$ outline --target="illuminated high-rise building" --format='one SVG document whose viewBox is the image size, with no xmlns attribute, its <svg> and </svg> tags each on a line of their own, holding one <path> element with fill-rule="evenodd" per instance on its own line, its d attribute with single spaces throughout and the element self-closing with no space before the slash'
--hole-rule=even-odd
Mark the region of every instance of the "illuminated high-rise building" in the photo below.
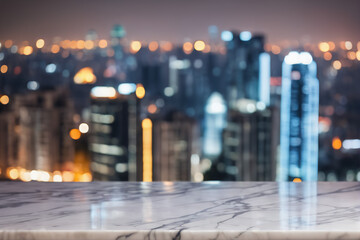
<svg viewBox="0 0 360 240">
<path fill-rule="evenodd" d="M 276 128 L 274 128 L 273 113 L 272 108 L 267 108 L 263 102 L 257 102 L 247 99 L 242 99 L 237 102 L 237 107 L 228 111 L 228 122 L 223 134 L 223 140 L 224 148 L 223 152 L 224 164 L 223 170 L 228 177 L 228 180 L 247 181 L 271 181 L 275 180 L 276 166 L 276 149 L 273 145 L 276 134 Z"/>
<path fill-rule="evenodd" d="M 118 92 L 115 88 L 107 86 L 99 86 L 92 88 L 91 93 L 90 122 L 90 139 L 89 146 L 92 160 L 91 164 L 94 180 L 127 181 L 132 181 L 141 180 L 141 168 L 142 162 L 140 154 L 141 146 L 141 131 L 139 119 L 139 101 L 134 93 L 136 89 L 135 84 L 124 83 L 119 85 Z"/>
<path fill-rule="evenodd" d="M 55 90 L 48 90 L 33 92 L 23 95 L 17 95 L 14 100 L 13 109 L 15 116 L 16 128 L 18 132 L 18 142 L 17 149 L 18 153 L 16 165 L 29 170 L 40 170 L 49 171 L 60 170 L 66 163 L 74 161 L 74 141 L 70 138 L 69 133 L 73 125 L 73 119 L 74 109 L 72 101 L 70 100 L 68 92 L 61 89 Z"/>
<path fill-rule="evenodd" d="M 158 119 L 153 121 L 153 160 L 153 180 L 158 181 L 188 181 L 192 180 L 191 171 L 191 160 L 192 156 L 199 153 L 197 142 L 198 138 L 198 126 L 194 119 L 188 117 L 178 112 L 171 113 L 163 119 Z"/>
<path fill-rule="evenodd" d="M 306 52 L 290 52 L 285 58 L 283 64 L 282 88 L 281 103 L 281 123 L 280 146 L 280 162 L 278 179 L 281 181 L 293 180 L 295 178 L 300 178 L 306 181 L 317 181 L 318 159 L 318 119 L 319 97 L 319 83 L 316 76 L 317 68 L 316 64 L 310 54 Z"/>
<path fill-rule="evenodd" d="M 268 106 L 270 103 L 270 55 L 264 51 L 264 37 L 260 35 L 253 36 L 251 32 L 245 31 L 238 33 L 237 32 L 223 31 L 221 35 L 222 40 L 226 43 L 227 53 L 226 76 L 229 86 L 228 94 L 227 98 L 229 102 L 230 107 L 234 106 L 239 99 L 249 99 L 262 102 Z"/>
<path fill-rule="evenodd" d="M 8 105 L 4 105 L 0 103 L 0 131 L 1 135 L 0 140 L 0 179 L 5 177 L 5 171 L 8 167 L 12 166 L 16 166 L 17 152 L 16 144 L 15 123 L 15 116 L 14 112 L 10 110 Z"/>
</svg>

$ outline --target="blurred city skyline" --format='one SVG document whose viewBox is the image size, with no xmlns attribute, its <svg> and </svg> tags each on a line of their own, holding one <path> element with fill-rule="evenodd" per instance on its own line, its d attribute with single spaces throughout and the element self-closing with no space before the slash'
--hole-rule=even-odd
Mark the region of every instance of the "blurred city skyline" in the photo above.
<svg viewBox="0 0 360 240">
<path fill-rule="evenodd" d="M 284 0 L 268 1 L 264 0 L 250 1 L 237 1 L 229 0 L 224 4 L 211 0 L 183 1 L 179 2 L 159 0 L 153 1 L 116 1 L 110 0 L 103 2 L 91 0 L 66 2 L 62 1 L 50 1 L 37 0 L 33 1 L 15 0 L 13 1 L 1 1 L 0 20 L 0 41 L 11 39 L 16 42 L 27 41 L 34 41 L 40 38 L 50 40 L 56 37 L 72 39 L 82 39 L 89 29 L 95 30 L 101 38 L 109 38 L 109 32 L 114 24 L 122 24 L 127 32 L 127 38 L 141 41 L 166 40 L 176 43 L 180 43 L 186 40 L 208 39 L 208 25 L 216 25 L 221 30 L 227 30 L 238 29 L 264 33 L 270 43 L 278 43 L 282 41 L 298 41 L 302 44 L 323 41 L 340 41 L 345 40 L 358 41 L 360 34 L 360 29 L 356 26 L 360 21 L 360 16 L 358 12 L 360 8 L 360 2 L 355 0 L 341 1 L 337 0 L 323 1 L 288 1 Z"/>
</svg>

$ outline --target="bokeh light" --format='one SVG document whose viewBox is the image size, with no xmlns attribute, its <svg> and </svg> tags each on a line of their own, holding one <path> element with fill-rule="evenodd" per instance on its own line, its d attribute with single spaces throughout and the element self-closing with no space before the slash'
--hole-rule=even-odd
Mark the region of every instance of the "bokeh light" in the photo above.
<svg viewBox="0 0 360 240">
<path fill-rule="evenodd" d="M 333 137 L 332 144 L 333 149 L 337 150 L 341 149 L 342 145 L 342 144 L 341 140 L 337 137 L 335 137 L 334 139 Z"/>
<path fill-rule="evenodd" d="M 183 50 L 186 54 L 190 54 L 193 50 L 193 46 L 191 42 L 185 42 L 183 45 Z"/>
<path fill-rule="evenodd" d="M 10 100 L 8 96 L 6 95 L 4 95 L 0 97 L 0 103 L 4 105 L 7 105 L 8 104 Z"/>
<path fill-rule="evenodd" d="M 89 127 L 88 124 L 84 123 L 81 123 L 79 126 L 79 131 L 84 134 L 88 132 L 89 131 Z"/>
<path fill-rule="evenodd" d="M 40 49 L 44 47 L 45 43 L 44 39 L 38 39 L 36 42 L 36 47 Z"/>
<path fill-rule="evenodd" d="M 147 109 L 150 114 L 152 114 L 156 113 L 157 109 L 156 105 L 154 104 L 150 104 Z"/>
<path fill-rule="evenodd" d="M 23 50 L 23 54 L 25 55 L 29 55 L 32 54 L 33 50 L 34 49 L 30 46 L 25 46 Z"/>
<path fill-rule="evenodd" d="M 140 41 L 132 41 L 130 47 L 130 49 L 132 53 L 136 53 L 141 49 L 142 45 Z"/>
<path fill-rule="evenodd" d="M 77 129 L 71 129 L 69 133 L 69 135 L 73 140 L 77 140 L 80 139 L 81 135 L 81 132 Z"/>
<path fill-rule="evenodd" d="M 205 42 L 200 40 L 199 40 L 195 42 L 194 45 L 194 49 L 197 51 L 203 51 L 205 48 Z"/>
<path fill-rule="evenodd" d="M 320 51 L 325 52 L 329 51 L 330 49 L 330 47 L 328 43 L 326 42 L 320 42 L 318 46 Z"/>
<path fill-rule="evenodd" d="M 149 50 L 153 52 L 157 50 L 159 46 L 159 44 L 155 41 L 151 42 L 150 41 L 148 48 L 149 46 Z"/>
<path fill-rule="evenodd" d="M 54 55 L 55 54 L 59 52 L 60 50 L 60 46 L 56 44 L 54 44 L 53 46 L 52 44 L 51 51 Z"/>
<path fill-rule="evenodd" d="M 4 74 L 5 73 L 8 71 L 8 66 L 6 65 L 2 65 L 0 68 L 0 72 Z"/>
<path fill-rule="evenodd" d="M 337 70 L 340 70 L 342 66 L 341 62 L 339 60 L 335 60 L 333 63 L 333 68 Z"/>
<path fill-rule="evenodd" d="M 95 83 L 97 78 L 96 77 L 94 73 L 93 74 L 93 69 L 89 67 L 86 67 L 81 69 L 75 74 L 74 79 L 74 83 L 79 84 L 91 84 Z"/>
<path fill-rule="evenodd" d="M 144 98 L 145 94 L 145 89 L 142 84 L 137 84 L 136 92 L 135 93 L 137 97 L 137 98 L 141 99 Z"/>
<path fill-rule="evenodd" d="M 272 53 L 276 55 L 280 54 L 281 50 L 281 48 L 280 47 L 276 45 L 272 45 L 271 50 Z"/>
<path fill-rule="evenodd" d="M 330 61 L 332 58 L 332 54 L 329 52 L 325 52 L 324 55 L 324 59 L 328 61 Z"/>
<path fill-rule="evenodd" d="M 352 43 L 353 42 L 347 41 L 346 40 L 344 47 L 345 45 L 345 49 L 350 50 L 351 50 L 353 46 Z"/>
<path fill-rule="evenodd" d="M 98 46 L 101 48 L 106 48 L 108 44 L 107 41 L 108 40 L 103 39 L 99 41 Z"/>
</svg>

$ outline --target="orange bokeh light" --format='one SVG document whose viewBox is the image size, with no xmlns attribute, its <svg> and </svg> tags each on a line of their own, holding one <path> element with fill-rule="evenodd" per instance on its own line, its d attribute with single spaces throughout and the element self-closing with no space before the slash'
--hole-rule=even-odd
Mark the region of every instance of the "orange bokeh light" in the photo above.
<svg viewBox="0 0 360 240">
<path fill-rule="evenodd" d="M 81 132 L 77 129 L 71 129 L 69 133 L 69 136 L 74 140 L 78 140 L 81 136 Z"/>
<path fill-rule="evenodd" d="M 335 137 L 334 139 L 333 137 L 332 144 L 333 149 L 337 150 L 341 149 L 342 145 L 342 144 L 341 140 L 337 137 Z"/>
</svg>

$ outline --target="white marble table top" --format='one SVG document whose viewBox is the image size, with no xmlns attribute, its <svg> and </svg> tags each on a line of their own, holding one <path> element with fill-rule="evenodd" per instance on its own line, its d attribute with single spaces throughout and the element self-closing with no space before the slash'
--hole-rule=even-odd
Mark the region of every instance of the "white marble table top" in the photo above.
<svg viewBox="0 0 360 240">
<path fill-rule="evenodd" d="M 253 182 L 210 182 L 198 183 L 176 182 L 137 183 L 132 182 L 52 183 L 28 183 L 0 182 L 0 239 L 110 239 L 114 240 L 127 239 L 276 239 L 360 239 L 360 183 L 295 183 Z"/>
</svg>

